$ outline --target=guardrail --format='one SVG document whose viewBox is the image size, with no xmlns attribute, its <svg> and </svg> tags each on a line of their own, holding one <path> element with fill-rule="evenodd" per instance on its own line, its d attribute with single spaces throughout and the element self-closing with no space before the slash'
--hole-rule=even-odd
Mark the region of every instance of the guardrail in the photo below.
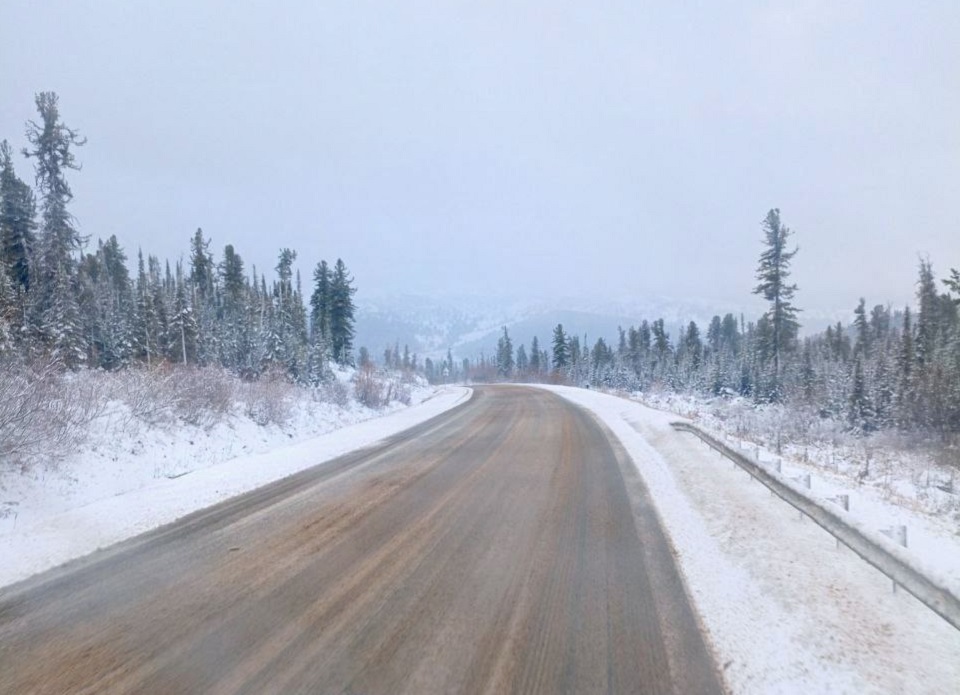
<svg viewBox="0 0 960 695">
<path fill-rule="evenodd" d="M 902 587 L 955 628 L 960 630 L 960 598 L 950 589 L 912 565 L 908 559 L 900 557 L 894 549 L 888 549 L 843 518 L 838 512 L 803 494 L 759 465 L 756 461 L 709 435 L 693 424 L 682 422 L 674 422 L 670 425 L 677 430 L 694 434 L 712 448 L 730 459 L 776 495 L 808 517 L 867 562 Z"/>
</svg>

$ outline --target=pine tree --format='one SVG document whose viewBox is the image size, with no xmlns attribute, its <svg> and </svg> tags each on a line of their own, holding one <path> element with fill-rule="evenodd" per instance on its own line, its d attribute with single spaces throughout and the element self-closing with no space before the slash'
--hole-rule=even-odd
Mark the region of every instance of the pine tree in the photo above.
<svg viewBox="0 0 960 695">
<path fill-rule="evenodd" d="M 0 145 L 0 257 L 7 270 L 7 278 L 18 300 L 21 315 L 19 322 L 23 323 L 23 297 L 30 289 L 34 262 L 36 220 L 36 204 L 32 189 L 23 181 L 17 177 L 13 165 L 11 148 L 5 139 Z"/>
<path fill-rule="evenodd" d="M 557 324 L 554 330 L 553 337 L 553 358 L 552 362 L 554 371 L 559 372 L 563 371 L 569 367 L 570 361 L 570 354 L 566 335 L 563 328 L 562 324 Z"/>
<path fill-rule="evenodd" d="M 217 361 L 222 353 L 220 344 L 221 332 L 218 328 L 218 294 L 216 269 L 213 257 L 209 250 L 210 240 L 204 238 L 202 229 L 198 227 L 190 243 L 190 271 L 189 280 L 190 300 L 195 312 L 198 330 L 197 347 L 197 360 L 200 365 L 207 365 Z"/>
<path fill-rule="evenodd" d="M 41 333 L 50 349 L 53 356 L 69 369 L 75 369 L 84 363 L 86 356 L 86 347 L 79 307 L 70 274 L 60 266 L 52 275 L 56 284 L 51 290 L 49 303 L 42 315 L 39 327 Z"/>
<path fill-rule="evenodd" d="M 542 369 L 541 365 L 541 361 L 539 341 L 537 336 L 534 336 L 531 342 L 531 347 L 529 361 L 529 371 L 535 379 L 539 378 Z"/>
<path fill-rule="evenodd" d="M 223 257 L 217 268 L 220 290 L 220 305 L 217 310 L 219 331 L 218 348 L 220 364 L 226 368 L 240 373 L 248 377 L 255 373 L 259 373 L 259 369 L 252 357 L 254 338 L 253 332 L 254 320 L 262 317 L 262 308 L 259 301 L 254 305 L 248 301 L 251 293 L 245 278 L 243 259 L 229 243 L 224 249 Z M 256 276 L 252 283 L 256 289 Z"/>
<path fill-rule="evenodd" d="M 353 280 L 350 276 L 342 260 L 338 259 L 335 265 L 331 281 L 330 294 L 330 342 L 334 360 L 341 365 L 351 365 L 354 333 L 354 313 L 355 309 L 352 298 L 356 291 L 352 284 Z"/>
<path fill-rule="evenodd" d="M 525 347 L 522 343 L 517 349 L 516 354 L 516 371 L 522 378 L 526 378 L 529 370 L 529 361 Z"/>
<path fill-rule="evenodd" d="M 507 379 L 512 376 L 514 368 L 514 359 L 513 344 L 505 325 L 502 329 L 502 334 L 498 341 L 496 361 L 497 359 L 497 370 L 498 376 L 502 379 Z"/>
<path fill-rule="evenodd" d="M 917 296 L 919 308 L 917 319 L 915 343 L 915 351 L 916 363 L 921 369 L 932 360 L 936 349 L 940 330 L 940 318 L 938 310 L 938 296 L 931 263 L 923 259 L 920 263 Z"/>
<path fill-rule="evenodd" d="M 14 353 L 13 327 L 16 311 L 16 303 L 13 286 L 8 277 L 8 271 L 4 264 L 0 263 L 0 359 Z"/>
<path fill-rule="evenodd" d="M 906 429 L 914 422 L 915 415 L 914 410 L 915 401 L 914 394 L 914 377 L 913 373 L 915 359 L 913 330 L 911 323 L 911 313 L 909 307 L 905 307 L 899 351 L 897 357 L 897 367 L 898 379 L 896 395 L 896 419 L 900 427 Z"/>
<path fill-rule="evenodd" d="M 26 136 L 32 148 L 22 150 L 25 156 L 36 159 L 36 182 L 42 196 L 39 248 L 40 286 L 35 307 L 34 320 L 42 338 L 55 354 L 61 355 L 72 366 L 78 365 L 86 352 L 79 324 L 79 309 L 76 304 L 75 263 L 71 253 L 81 248 L 85 240 L 79 235 L 67 206 L 73 196 L 65 175 L 65 169 L 80 170 L 70 148 L 85 145 L 86 140 L 60 121 L 57 95 L 52 92 L 40 92 L 35 99 L 41 122 L 28 121 Z M 71 321 L 76 320 L 78 325 L 56 325 L 57 320 Z"/>
<path fill-rule="evenodd" d="M 856 340 L 853 351 L 855 355 L 859 355 L 866 359 L 870 358 L 871 348 L 871 334 L 869 322 L 867 318 L 865 299 L 861 298 L 858 305 L 855 310 L 855 317 L 854 324 L 856 332 Z"/>
<path fill-rule="evenodd" d="M 169 347 L 169 354 L 172 360 L 184 365 L 197 362 L 197 336 L 198 330 L 195 313 L 188 299 L 188 290 L 184 276 L 182 265 L 178 262 L 176 268 L 176 274 L 174 296 L 171 319 L 166 342 Z"/>
<path fill-rule="evenodd" d="M 136 353 L 140 359 L 144 359 L 148 367 L 152 366 L 158 352 L 157 343 L 157 336 L 159 335 L 153 301 L 153 290 L 146 271 L 142 250 L 138 250 L 138 273 L 136 287 L 136 313 L 134 321 L 133 337 Z"/>
<path fill-rule="evenodd" d="M 669 336 L 666 332 L 663 319 L 656 319 L 651 326 L 653 360 L 651 364 L 651 376 L 664 380 L 669 377 L 669 372 L 671 352 L 671 348 Z"/>
<path fill-rule="evenodd" d="M 760 257 L 756 276 L 759 283 L 754 290 L 755 294 L 761 295 L 771 304 L 766 316 L 770 324 L 769 352 L 773 361 L 772 378 L 769 395 L 772 400 L 782 399 L 783 355 L 793 347 L 799 325 L 796 316 L 798 312 L 791 301 L 797 288 L 796 284 L 788 284 L 790 263 L 799 249 L 787 250 L 787 241 L 792 232 L 781 223 L 779 208 L 769 211 L 763 223 L 765 250 Z"/>
<path fill-rule="evenodd" d="M 873 429 L 872 410 L 868 396 L 868 389 L 863 369 L 862 358 L 858 355 L 855 360 L 852 381 L 852 388 L 849 400 L 849 410 L 848 419 L 851 427 L 860 432 L 868 432 Z"/>
<path fill-rule="evenodd" d="M 205 301 L 213 292 L 214 286 L 214 265 L 213 258 L 209 251 L 210 240 L 204 238 L 202 229 L 198 227 L 191 241 L 190 263 L 191 267 L 190 280 L 200 298 Z"/>
<path fill-rule="evenodd" d="M 329 339 L 330 323 L 331 289 L 331 273 L 326 261 L 320 261 L 315 268 L 313 276 L 314 282 L 314 289 L 310 299 L 311 313 L 311 335 L 317 335 L 325 340 Z"/>
</svg>

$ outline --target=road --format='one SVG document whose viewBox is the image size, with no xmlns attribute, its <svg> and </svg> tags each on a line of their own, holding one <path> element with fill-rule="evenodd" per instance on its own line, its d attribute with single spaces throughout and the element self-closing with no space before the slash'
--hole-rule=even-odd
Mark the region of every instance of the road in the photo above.
<svg viewBox="0 0 960 695">
<path fill-rule="evenodd" d="M 592 416 L 551 393 L 523 387 L 478 388 L 469 402 L 382 445 L 321 465 L 0 593 L 0 693 L 594 693 L 720 693 L 718 676 L 646 491 L 620 447 Z"/>
</svg>

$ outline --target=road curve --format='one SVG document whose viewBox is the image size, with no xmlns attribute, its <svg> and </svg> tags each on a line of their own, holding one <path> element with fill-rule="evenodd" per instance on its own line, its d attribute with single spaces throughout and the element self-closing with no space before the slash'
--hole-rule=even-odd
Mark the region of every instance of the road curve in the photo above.
<svg viewBox="0 0 960 695">
<path fill-rule="evenodd" d="M 622 451 L 593 417 L 550 392 L 518 387 L 479 388 L 468 403 L 378 447 L 347 456 L 227 502 L 85 560 L 0 591 L 0 692 L 5 693 L 605 693 L 721 692 L 719 680 L 647 494 Z"/>
</svg>

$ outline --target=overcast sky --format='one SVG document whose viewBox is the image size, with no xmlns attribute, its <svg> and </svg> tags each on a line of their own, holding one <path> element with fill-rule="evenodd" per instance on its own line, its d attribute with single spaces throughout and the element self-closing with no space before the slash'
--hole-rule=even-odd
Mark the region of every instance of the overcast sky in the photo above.
<svg viewBox="0 0 960 695">
<path fill-rule="evenodd" d="M 231 242 L 249 264 L 273 266 L 280 246 L 296 248 L 305 274 L 320 258 L 343 257 L 364 294 L 415 291 L 532 295 L 581 293 L 612 298 L 654 294 L 749 303 L 766 210 L 778 206 L 801 249 L 793 266 L 800 307 L 852 308 L 861 294 L 871 303 L 911 299 L 919 254 L 929 255 L 940 275 L 960 262 L 960 2 L 939 2 L 482 2 L 143 2 L 2 0 L 0 15 L 0 135 L 21 149 L 25 120 L 36 117 L 33 93 L 51 89 L 60 95 L 62 119 L 90 140 L 77 154 L 84 171 L 72 173 L 74 215 L 92 239 L 116 234 L 132 258 L 137 248 L 166 257 L 180 256 L 199 225 L 218 255 Z M 20 177 L 33 182 L 32 163 L 18 158 Z"/>
</svg>

